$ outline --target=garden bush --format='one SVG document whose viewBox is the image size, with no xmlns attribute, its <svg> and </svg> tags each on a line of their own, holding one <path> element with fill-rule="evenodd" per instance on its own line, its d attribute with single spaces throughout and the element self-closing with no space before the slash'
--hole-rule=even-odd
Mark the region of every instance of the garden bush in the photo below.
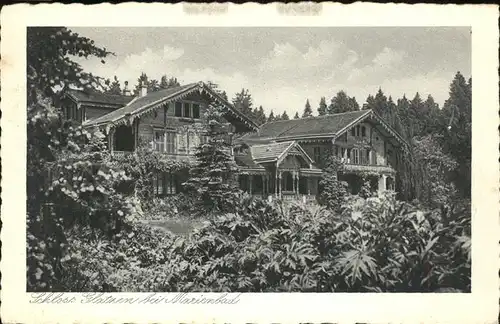
<svg viewBox="0 0 500 324">
<path fill-rule="evenodd" d="M 143 227 L 135 227 L 134 231 L 114 240 L 101 248 L 87 236 L 86 247 L 81 249 L 78 244 L 73 244 L 75 251 L 86 250 L 85 266 L 73 260 L 73 269 L 94 269 L 92 275 L 86 274 L 86 278 L 99 278 L 87 289 L 131 291 L 192 291 L 287 292 L 301 291 L 322 292 L 429 292 L 451 287 L 460 291 L 470 291 L 470 215 L 466 209 L 422 211 L 407 203 L 396 201 L 392 193 L 383 196 L 364 199 L 355 196 L 349 197 L 341 213 L 336 213 L 322 207 L 299 204 L 286 205 L 280 202 L 270 202 L 244 195 L 234 212 L 215 215 L 189 237 L 180 237 Z"/>
</svg>

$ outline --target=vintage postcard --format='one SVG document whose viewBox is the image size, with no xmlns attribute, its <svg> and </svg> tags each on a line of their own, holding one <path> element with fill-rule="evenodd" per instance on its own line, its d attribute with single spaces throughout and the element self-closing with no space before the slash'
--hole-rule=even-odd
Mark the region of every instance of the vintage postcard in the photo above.
<svg viewBox="0 0 500 324">
<path fill-rule="evenodd" d="M 499 317 L 499 197 L 498 6 L 484 6 L 307 3 L 191 4 L 14 5 L 1 8 L 2 196 L 1 319 L 7 323 L 437 323 L 495 323 Z"/>
</svg>

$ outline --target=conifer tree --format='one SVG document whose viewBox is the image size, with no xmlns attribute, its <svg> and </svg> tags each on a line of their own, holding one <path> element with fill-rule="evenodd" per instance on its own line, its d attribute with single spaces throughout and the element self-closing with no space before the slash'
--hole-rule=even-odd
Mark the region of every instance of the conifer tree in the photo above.
<svg viewBox="0 0 500 324">
<path fill-rule="evenodd" d="M 273 113 L 272 109 L 267 120 L 267 122 L 271 122 L 275 121 L 274 111 Z"/>
<path fill-rule="evenodd" d="M 312 115 L 312 111 L 311 106 L 308 99 L 307 98 L 304 110 L 302 116 L 302 118 L 311 117 Z"/>
<path fill-rule="evenodd" d="M 233 105 L 247 116 L 252 116 L 253 103 L 251 95 L 248 89 L 242 89 L 240 92 L 236 93 L 234 98 L 232 100 Z"/>
<path fill-rule="evenodd" d="M 289 120 L 289 117 L 286 111 L 285 110 L 281 116 L 281 120 Z"/>
<path fill-rule="evenodd" d="M 109 79 L 105 82 L 108 87 L 107 88 L 104 92 L 110 94 L 118 95 L 122 94 L 121 84 L 120 83 L 116 75 L 115 77 L 114 75 L 114 79 L 112 83 Z"/>
<path fill-rule="evenodd" d="M 231 155 L 231 145 L 228 140 L 228 132 L 222 118 L 223 114 L 221 107 L 210 104 L 206 112 L 207 124 L 206 135 L 207 141 L 199 146 L 196 150 L 195 156 L 197 160 L 197 164 L 191 169 L 190 178 L 183 185 L 188 192 L 192 193 L 195 197 L 199 199 L 199 203 L 207 210 L 218 210 L 227 211 L 231 202 L 238 190 L 234 180 L 234 176 L 238 169 Z"/>
<path fill-rule="evenodd" d="M 263 108 L 262 105 L 260 105 L 257 112 L 257 119 L 260 124 L 264 124 L 267 120 L 267 118 L 266 116 Z"/>
<path fill-rule="evenodd" d="M 294 116 L 294 119 L 300 119 L 298 112 L 296 112 Z"/>
<path fill-rule="evenodd" d="M 472 122 L 471 118 L 472 100 L 472 78 L 467 82 L 461 73 L 457 72 L 450 86 L 449 98 L 445 102 L 442 111 L 443 116 L 440 127 L 440 133 L 444 135 L 443 140 L 443 149 L 446 153 L 451 155 L 458 163 L 458 167 L 455 171 L 455 181 L 463 196 L 469 196 L 471 191 L 471 130 Z"/>
<path fill-rule="evenodd" d="M 319 117 L 320 116 L 325 115 L 329 112 L 327 112 L 328 107 L 327 106 L 325 97 L 321 97 L 318 109 L 317 109 Z"/>
</svg>

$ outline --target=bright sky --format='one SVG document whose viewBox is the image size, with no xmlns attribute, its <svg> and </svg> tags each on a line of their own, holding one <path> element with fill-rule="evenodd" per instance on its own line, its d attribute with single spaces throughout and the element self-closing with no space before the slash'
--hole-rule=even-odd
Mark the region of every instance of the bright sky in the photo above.
<svg viewBox="0 0 500 324">
<path fill-rule="evenodd" d="M 201 28 L 189 27 L 167 28 L 69 28 L 74 31 L 95 41 L 99 45 L 117 54 L 103 65 L 96 58 L 81 62 L 84 69 L 97 75 L 112 79 L 115 74 L 122 83 L 127 80 L 133 87 L 142 71 L 150 77 L 158 79 L 164 74 L 177 77 L 181 84 L 200 81 L 213 81 L 232 98 L 241 88 L 248 88 L 253 98 L 254 105 L 262 105 L 268 114 L 272 110 L 281 114 L 285 109 L 291 117 L 298 111 L 302 112 L 305 103 L 308 98 L 315 113 L 321 96 L 325 96 L 328 102 L 338 91 L 343 90 L 350 96 L 355 96 L 361 106 L 369 94 L 375 94 L 380 86 L 386 95 L 392 95 L 394 100 L 404 95 L 412 99 L 417 90 L 424 99 L 430 93 L 441 106 L 448 97 L 449 85 L 458 70 L 468 79 L 471 75 L 471 36 L 469 27 L 376 27 L 254 28 Z"/>
</svg>

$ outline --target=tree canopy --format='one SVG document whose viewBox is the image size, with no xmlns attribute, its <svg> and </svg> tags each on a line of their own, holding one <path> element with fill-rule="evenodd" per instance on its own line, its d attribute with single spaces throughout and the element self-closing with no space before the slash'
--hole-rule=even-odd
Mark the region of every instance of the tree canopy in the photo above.
<svg viewBox="0 0 500 324">
<path fill-rule="evenodd" d="M 347 95 L 345 91 L 341 90 L 331 99 L 331 102 L 327 109 L 327 114 L 333 114 L 346 112 L 359 110 L 359 106 L 355 98 Z"/>
</svg>

